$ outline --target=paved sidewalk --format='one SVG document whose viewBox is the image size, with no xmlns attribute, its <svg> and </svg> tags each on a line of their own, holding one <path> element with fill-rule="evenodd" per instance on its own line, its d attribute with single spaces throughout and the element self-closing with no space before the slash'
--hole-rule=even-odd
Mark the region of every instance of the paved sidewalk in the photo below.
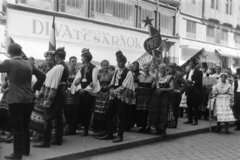
<svg viewBox="0 0 240 160">
<path fill-rule="evenodd" d="M 223 129 L 221 133 L 208 133 L 189 136 L 154 144 L 146 145 L 129 149 L 101 155 L 85 158 L 81 160 L 240 160 L 240 131 L 235 131 L 232 126 L 230 130 L 230 134 L 225 134 Z"/>
<path fill-rule="evenodd" d="M 167 129 L 167 137 L 162 137 L 151 134 L 143 134 L 137 133 L 137 130 L 130 132 L 125 132 L 124 137 L 124 141 L 120 143 L 112 143 L 111 141 L 99 140 L 94 139 L 93 135 L 90 134 L 88 137 L 81 137 L 80 135 L 70 136 L 64 136 L 64 141 L 62 146 L 51 146 L 51 148 L 45 149 L 31 148 L 31 155 L 28 157 L 23 157 L 23 160 L 32 160 L 53 159 L 68 160 L 87 157 L 105 153 L 138 146 L 161 141 L 168 139 L 177 138 L 177 137 L 186 136 L 199 133 L 206 132 L 208 131 L 209 123 L 208 121 L 199 121 L 199 125 L 196 126 L 186 125 L 182 123 L 187 120 L 184 118 L 179 119 L 179 125 L 177 129 Z M 0 159 L 2 160 L 5 155 L 12 153 L 13 148 L 12 144 L 0 143 Z"/>
</svg>

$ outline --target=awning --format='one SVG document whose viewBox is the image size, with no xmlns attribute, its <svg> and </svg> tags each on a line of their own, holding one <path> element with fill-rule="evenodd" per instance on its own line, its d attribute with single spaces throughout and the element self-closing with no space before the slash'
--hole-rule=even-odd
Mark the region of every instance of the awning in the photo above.
<svg viewBox="0 0 240 160">
<path fill-rule="evenodd" d="M 57 47 L 65 47 L 65 50 L 67 54 L 66 59 L 67 62 L 71 56 L 75 56 L 77 57 L 79 62 L 81 61 L 81 50 L 84 48 L 89 48 L 93 56 L 93 61 L 101 62 L 101 61 L 105 59 L 111 62 L 109 63 L 115 65 L 116 65 L 116 58 L 115 54 L 118 49 L 109 48 L 97 46 L 88 45 L 84 44 L 68 42 L 58 41 L 56 43 Z M 35 58 L 36 59 L 44 59 L 44 55 L 43 57 L 44 52 L 48 50 L 48 45 L 49 43 L 47 39 L 39 39 L 26 37 L 12 36 L 11 34 L 11 36 L 15 42 L 21 45 L 23 50 L 27 57 L 31 56 Z M 137 52 L 133 50 L 129 50 L 125 51 L 126 50 L 121 50 L 126 57 L 129 62 L 133 62 L 136 58 L 137 57 L 139 57 L 142 53 Z"/>
</svg>

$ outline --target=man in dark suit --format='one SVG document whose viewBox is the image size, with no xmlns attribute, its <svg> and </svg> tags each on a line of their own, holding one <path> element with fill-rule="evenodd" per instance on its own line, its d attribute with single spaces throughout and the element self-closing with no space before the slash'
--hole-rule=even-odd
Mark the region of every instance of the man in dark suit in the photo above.
<svg viewBox="0 0 240 160">
<path fill-rule="evenodd" d="M 22 160 L 22 155 L 26 155 L 26 156 L 30 154 L 30 137 L 29 128 L 30 116 L 32 111 L 33 93 L 35 90 L 39 90 L 44 82 L 46 77 L 44 73 L 39 70 L 28 60 L 24 60 L 21 56 L 22 48 L 19 44 L 13 43 L 8 47 L 8 51 L 12 58 L 11 60 L 5 60 L 0 66 L 0 72 L 4 72 L 8 74 L 9 82 L 10 83 L 9 90 L 7 96 L 7 103 L 9 106 L 10 119 L 10 123 L 12 127 L 14 136 L 14 153 L 8 156 L 5 156 L 5 159 L 17 159 Z M 32 75 L 36 76 L 37 80 L 32 91 L 31 85 Z"/>
<path fill-rule="evenodd" d="M 200 70 L 196 68 L 197 63 L 196 59 L 191 59 L 189 62 L 189 67 L 190 65 L 191 69 L 187 74 L 186 78 L 188 82 L 188 88 L 186 92 L 188 109 L 188 121 L 183 124 L 188 124 L 197 125 L 198 123 L 198 114 L 199 106 L 201 103 L 202 85 L 202 80 L 203 74 Z M 194 123 L 193 120 L 193 116 L 194 118 Z"/>
<path fill-rule="evenodd" d="M 173 79 L 174 90 L 172 103 L 172 107 L 176 123 L 176 128 L 177 126 L 179 115 L 179 108 L 182 96 L 182 95 L 185 91 L 186 87 L 186 82 L 183 78 L 182 74 L 180 72 L 176 71 L 176 67 L 177 67 L 176 63 L 172 63 L 168 64 L 169 73 L 167 74 L 172 75 Z"/>
</svg>

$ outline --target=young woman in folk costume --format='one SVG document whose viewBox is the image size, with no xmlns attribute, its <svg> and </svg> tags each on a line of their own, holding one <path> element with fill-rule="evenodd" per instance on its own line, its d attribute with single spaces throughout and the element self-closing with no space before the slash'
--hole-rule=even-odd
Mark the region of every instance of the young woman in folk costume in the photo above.
<svg viewBox="0 0 240 160">
<path fill-rule="evenodd" d="M 220 78 L 220 82 L 213 86 L 212 93 L 213 93 L 213 97 L 215 97 L 215 105 L 213 106 L 214 110 L 214 114 L 217 118 L 217 127 L 215 131 L 216 132 L 220 132 L 221 128 L 221 126 L 220 128 L 221 123 L 225 123 L 225 133 L 229 133 L 228 126 L 229 122 L 234 121 L 235 121 L 232 108 L 233 106 L 233 89 L 231 85 L 232 84 L 227 83 L 227 74 L 225 73 L 221 73 Z"/>
<path fill-rule="evenodd" d="M 145 132 L 146 130 L 148 118 L 149 107 L 151 100 L 155 80 L 153 76 L 149 73 L 150 66 L 151 65 L 146 63 L 146 64 L 143 65 L 143 72 L 145 72 L 138 77 L 139 81 L 139 84 L 137 89 L 136 90 L 136 122 L 138 127 L 140 127 L 142 128 L 138 131 L 141 133 Z"/>
<path fill-rule="evenodd" d="M 109 94 L 109 90 L 108 86 L 112 80 L 113 74 L 108 71 L 109 69 L 109 62 L 108 60 L 104 60 L 101 63 L 101 67 L 103 68 L 99 71 L 98 75 L 98 79 L 100 83 L 101 89 L 97 94 L 96 99 L 96 101 L 94 109 L 93 124 L 93 128 L 98 134 L 96 138 L 98 138 L 101 136 L 102 136 L 106 135 L 107 129 L 107 123 L 104 117 L 108 104 Z"/>
<path fill-rule="evenodd" d="M 153 94 L 151 103 L 149 109 L 149 124 L 151 127 L 155 127 L 157 131 L 156 134 L 163 135 L 167 134 L 166 133 L 166 129 L 168 118 L 168 112 L 171 102 L 170 103 L 171 97 L 171 93 L 173 90 L 173 84 L 172 77 L 171 75 L 167 75 L 167 70 L 166 72 L 167 67 L 166 64 L 160 64 L 159 67 L 159 74 L 155 77 L 156 81 L 155 82 L 159 84 L 154 86 L 155 89 Z M 159 85 L 159 89 L 158 87 Z"/>
<path fill-rule="evenodd" d="M 31 115 L 31 120 L 29 126 L 31 130 L 36 132 L 42 134 L 44 129 L 44 113 L 46 108 L 41 105 L 37 102 L 35 100 L 35 105 L 33 111 Z M 55 61 L 54 56 L 55 52 L 53 51 L 48 51 L 44 53 L 44 55 L 46 62 L 46 66 L 42 68 L 42 70 L 46 75 L 55 65 Z"/>
</svg>

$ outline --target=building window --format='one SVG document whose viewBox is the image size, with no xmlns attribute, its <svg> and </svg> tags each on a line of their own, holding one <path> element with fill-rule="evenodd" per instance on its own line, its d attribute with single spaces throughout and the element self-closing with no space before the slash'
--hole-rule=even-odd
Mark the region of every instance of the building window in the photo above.
<svg viewBox="0 0 240 160">
<path fill-rule="evenodd" d="M 56 10 L 57 6 L 56 8 L 57 0 L 18 0 L 18 3 L 26 5 L 37 8 L 48 10 Z"/>
<path fill-rule="evenodd" d="M 214 3 L 215 5 L 215 0 L 211 0 L 211 7 L 213 10 L 215 6 Z"/>
<path fill-rule="evenodd" d="M 240 34 L 239 33 L 235 33 L 235 46 L 238 48 L 240 48 Z"/>
<path fill-rule="evenodd" d="M 195 22 L 188 20 L 187 19 L 187 24 L 186 29 L 187 33 L 186 37 L 189 38 L 196 39 L 196 22 Z"/>
<path fill-rule="evenodd" d="M 215 32 L 215 31 L 214 27 L 210 26 L 207 26 L 207 31 L 206 35 L 208 43 L 209 42 L 214 42 Z"/>
<path fill-rule="evenodd" d="M 104 21 L 111 23 L 128 26 L 134 26 L 134 21 L 135 17 L 133 16 L 135 15 L 134 8 L 134 4 L 126 3 L 122 1 L 110 0 L 91 0 L 95 2 L 91 4 L 93 5 L 92 10 L 93 14 L 94 13 L 92 17 L 99 20 Z M 94 9 L 95 7 L 95 11 Z"/>
<path fill-rule="evenodd" d="M 218 0 L 211 0 L 211 8 L 214 9 L 218 10 Z"/>
<path fill-rule="evenodd" d="M 221 44 L 228 45 L 228 31 L 224 30 L 222 30 L 221 33 Z"/>
<path fill-rule="evenodd" d="M 174 18 L 173 16 L 164 14 L 162 13 L 160 13 L 159 16 L 159 21 L 160 29 L 161 33 L 169 35 L 173 35 Z"/>
<path fill-rule="evenodd" d="M 226 10 L 226 14 L 227 14 L 231 15 L 232 13 L 232 0 L 226 0 L 226 5 L 225 3 Z"/>
<path fill-rule="evenodd" d="M 87 17 L 87 11 L 88 5 L 87 0 L 60 0 L 59 3 L 59 8 L 60 12 L 64 12 L 72 15 L 75 15 L 83 17 Z"/>
</svg>

